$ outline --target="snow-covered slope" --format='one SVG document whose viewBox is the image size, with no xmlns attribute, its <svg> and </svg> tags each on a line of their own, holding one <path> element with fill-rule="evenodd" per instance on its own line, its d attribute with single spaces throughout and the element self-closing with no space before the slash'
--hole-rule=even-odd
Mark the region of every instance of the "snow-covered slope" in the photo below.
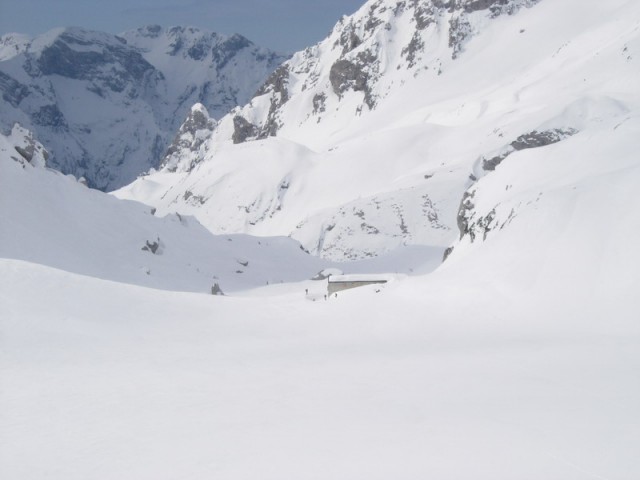
<svg viewBox="0 0 640 480">
<path fill-rule="evenodd" d="M 287 237 L 252 237 L 242 234 L 215 236 L 191 217 L 175 214 L 159 217 L 154 209 L 136 202 L 119 200 L 102 192 L 88 188 L 74 178 L 45 167 L 48 154 L 30 132 L 16 124 L 8 138 L 0 134 L 0 216 L 3 226 L 0 230 L 0 257 L 22 260 L 101 279 L 168 290 L 203 292 L 220 289 L 225 293 L 236 292 L 275 283 L 308 280 L 327 268 L 336 268 L 333 264 L 303 252 L 299 243 Z M 392 256 L 340 266 L 346 272 L 388 271 L 402 273 L 433 270 L 439 263 L 440 250 L 409 249 Z"/>
<path fill-rule="evenodd" d="M 195 102 L 202 102 L 213 116 L 220 117 L 239 103 L 247 101 L 269 74 L 285 57 L 258 47 L 240 35 L 228 37 L 192 28 L 173 27 L 167 30 L 150 26 L 118 36 L 75 28 L 58 29 L 32 39 L 10 33 L 0 38 L 0 91 L 2 95 L 0 125 L 6 132 L 17 121 L 34 131 L 51 152 L 50 164 L 63 172 L 86 178 L 91 186 L 109 190 L 130 182 L 143 172 L 158 165 L 179 126 Z"/>
<path fill-rule="evenodd" d="M 215 284 L 225 292 L 262 286 L 268 283 L 309 279 L 328 264 L 301 251 L 297 243 L 287 238 L 256 239 L 244 235 L 214 236 L 192 218 L 173 215 L 158 219 L 149 207 L 133 202 L 118 200 L 106 194 L 86 187 L 72 177 L 44 167 L 42 146 L 34 141 L 30 133 L 16 125 L 10 137 L 0 136 L 0 177 L 2 181 L 0 192 L 0 216 L 3 226 L 0 230 L 0 257 L 18 259 L 107 280 L 170 290 L 209 292 Z M 23 145 L 30 141 L 33 146 L 30 157 Z"/>
<path fill-rule="evenodd" d="M 212 232 L 244 232 L 261 235 L 289 235 L 299 240 L 309 252 L 338 260 L 373 256 L 405 244 L 431 245 L 444 249 L 459 237 L 457 213 L 466 191 L 480 178 L 525 153 L 544 157 L 554 142 L 584 145 L 593 134 L 609 135 L 608 129 L 636 112 L 640 71 L 638 45 L 640 16 L 638 2 L 527 1 L 445 2 L 368 1 L 357 13 L 340 21 L 326 40 L 296 55 L 276 72 L 251 102 L 220 120 L 207 142 L 174 152 L 169 166 L 136 182 L 116 195 L 140 200 L 166 212 L 184 212 L 194 215 Z"/>
<path fill-rule="evenodd" d="M 505 244 L 491 246 L 491 255 L 474 252 L 475 269 L 456 262 L 430 276 L 397 282 L 376 294 L 374 289 L 352 290 L 325 302 L 305 301 L 300 283 L 243 298 L 164 292 L 84 277 L 25 262 L 0 259 L 0 382 L 0 472 L 7 478 L 48 478 L 55 480 L 134 478 L 141 479 L 306 479 L 385 480 L 389 479 L 494 480 L 532 479 L 587 480 L 598 478 L 633 480 L 639 475 L 640 365 L 639 284 L 637 247 L 629 240 L 619 244 L 629 263 L 614 262 L 601 281 L 591 273 L 602 265 L 589 255 L 593 243 L 574 233 L 597 234 L 596 242 L 607 234 L 593 231 L 586 204 L 556 248 L 583 250 L 537 269 L 540 257 L 519 255 L 521 236 L 504 229 Z M 557 226 L 541 220 L 533 225 L 544 247 Z M 627 216 L 633 226 L 613 234 L 638 234 L 637 217 Z M 553 278 L 560 271 L 569 282 L 560 286 Z M 513 259 L 520 259 L 510 275 L 503 275 Z M 584 293 L 595 288 L 598 294 L 586 299 Z M 616 259 L 613 249 L 603 260 Z M 523 223 L 537 217 L 522 214 Z"/>
</svg>

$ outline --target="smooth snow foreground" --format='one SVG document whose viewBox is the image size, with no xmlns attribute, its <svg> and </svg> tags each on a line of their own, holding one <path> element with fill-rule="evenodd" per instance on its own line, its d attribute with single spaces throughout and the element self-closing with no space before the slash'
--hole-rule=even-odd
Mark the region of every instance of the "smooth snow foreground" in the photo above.
<svg viewBox="0 0 640 480">
<path fill-rule="evenodd" d="M 622 292 L 625 308 L 619 308 L 613 299 L 584 307 L 570 290 L 528 298 L 509 288 L 487 286 L 473 278 L 452 287 L 453 267 L 427 277 L 396 281 L 377 293 L 373 287 L 341 293 L 338 298 L 320 302 L 305 301 L 302 283 L 268 297 L 224 297 L 153 290 L 91 278 L 15 260 L 0 260 L 1 349 L 0 354 L 0 477 L 4 479 L 366 479 L 636 479 L 640 473 L 640 334 L 630 292 Z"/>
</svg>

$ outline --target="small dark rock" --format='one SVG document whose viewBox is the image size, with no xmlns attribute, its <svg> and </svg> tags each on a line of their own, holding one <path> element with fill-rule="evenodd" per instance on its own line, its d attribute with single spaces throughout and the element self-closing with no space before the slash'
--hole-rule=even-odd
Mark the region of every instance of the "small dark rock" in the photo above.
<svg viewBox="0 0 640 480">
<path fill-rule="evenodd" d="M 211 295 L 218 296 L 223 296 L 225 295 L 220 286 L 217 282 L 211 287 Z"/>
</svg>

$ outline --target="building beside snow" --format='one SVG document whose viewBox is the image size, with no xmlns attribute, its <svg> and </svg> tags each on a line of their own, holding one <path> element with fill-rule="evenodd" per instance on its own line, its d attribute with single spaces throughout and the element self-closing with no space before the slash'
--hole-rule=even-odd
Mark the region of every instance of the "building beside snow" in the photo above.
<svg viewBox="0 0 640 480">
<path fill-rule="evenodd" d="M 389 280 L 389 275 L 381 275 L 369 274 L 365 275 L 361 274 L 355 275 L 332 275 L 328 277 L 328 295 L 330 296 L 337 292 L 369 285 L 386 284 Z"/>
</svg>

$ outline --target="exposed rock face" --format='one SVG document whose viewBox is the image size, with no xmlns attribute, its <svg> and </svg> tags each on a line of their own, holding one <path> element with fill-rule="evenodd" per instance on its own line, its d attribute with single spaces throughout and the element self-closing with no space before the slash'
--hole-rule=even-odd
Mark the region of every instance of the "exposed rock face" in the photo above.
<svg viewBox="0 0 640 480">
<path fill-rule="evenodd" d="M 562 129 L 554 129 L 543 131 L 538 131 L 534 130 L 528 133 L 521 135 L 515 140 L 503 148 L 500 152 L 489 158 L 481 157 L 483 169 L 487 171 L 493 171 L 503 160 L 516 151 L 547 146 L 561 141 L 577 133 L 577 130 L 569 127 Z"/>
<path fill-rule="evenodd" d="M 475 199 L 477 192 L 477 184 L 474 184 L 465 192 L 461 201 L 457 216 L 457 222 L 460 235 L 460 239 L 467 238 L 472 243 L 478 239 L 484 240 L 491 231 L 503 227 L 513 220 L 516 214 L 514 210 L 500 222 L 496 213 L 496 208 L 491 209 L 482 216 L 476 210 Z M 520 135 L 513 141 L 488 158 L 480 157 L 479 161 L 483 170 L 489 174 L 510 155 L 517 151 L 543 147 L 557 143 L 576 134 L 578 130 L 571 127 L 566 127 L 540 131 L 536 130 Z"/>
<path fill-rule="evenodd" d="M 42 75 L 46 76 L 55 75 L 76 80 L 90 80 L 102 83 L 115 92 L 122 92 L 127 85 L 141 83 L 147 74 L 158 74 L 153 66 L 145 60 L 139 52 L 127 46 L 126 41 L 119 37 L 113 37 L 111 41 L 102 43 L 98 48 L 93 39 L 86 35 L 80 35 L 78 31 L 68 30 L 58 36 L 53 43 L 43 49 L 35 59 L 36 68 L 29 73 L 33 76 Z"/>
<path fill-rule="evenodd" d="M 413 10 L 413 18 L 415 22 L 416 28 L 420 32 L 436 22 L 436 15 L 438 10 L 444 10 L 450 2 L 443 2 L 433 1 L 430 5 L 429 2 L 424 2 L 420 0 L 411 0 L 410 6 Z"/>
<path fill-rule="evenodd" d="M 50 165 L 63 172 L 86 178 L 91 187 L 110 190 L 130 182 L 143 172 L 159 166 L 165 154 L 172 155 L 174 150 L 167 152 L 183 119 L 188 116 L 192 105 L 200 103 L 215 116 L 221 117 L 238 105 L 248 101 L 265 79 L 286 57 L 258 47 L 240 35 L 225 36 L 192 28 L 174 27 L 166 30 L 158 26 L 149 26 L 117 36 L 75 28 L 57 29 L 34 39 L 12 34 L 0 37 L 0 94 L 5 107 L 0 110 L 0 128 L 7 130 L 17 121 L 34 131 L 51 151 Z"/>
<path fill-rule="evenodd" d="M 200 149 L 205 141 L 210 135 L 214 129 L 216 124 L 215 120 L 211 119 L 205 107 L 201 104 L 196 104 L 192 108 L 187 118 L 180 128 L 174 140 L 167 150 L 167 152 L 161 164 L 161 168 L 167 169 L 169 171 L 176 171 L 179 165 L 188 170 L 190 170 L 203 160 L 203 154 Z M 186 163 L 181 161 L 186 158 Z"/>
<path fill-rule="evenodd" d="M 218 296 L 223 296 L 225 295 L 220 286 L 216 281 L 213 286 L 211 288 L 211 295 Z"/>
<path fill-rule="evenodd" d="M 520 136 L 510 144 L 517 151 L 533 148 L 541 147 L 553 144 L 565 139 L 577 133 L 578 131 L 572 128 L 566 128 L 564 129 L 556 129 L 539 132 L 535 130 L 529 133 Z"/>
<path fill-rule="evenodd" d="M 460 240 L 467 238 L 469 242 L 473 243 L 477 240 L 485 241 L 491 231 L 504 228 L 507 224 L 511 222 L 515 215 L 513 210 L 507 219 L 499 220 L 495 207 L 485 214 L 480 214 L 476 211 L 475 198 L 478 190 L 474 187 L 464 193 L 457 218 L 457 221 L 460 234 Z M 453 247 L 450 247 L 445 258 L 453 251 Z"/>
<path fill-rule="evenodd" d="M 260 88 L 255 95 L 258 96 L 268 93 L 273 93 L 281 95 L 281 100 L 283 104 L 288 100 L 289 96 L 288 90 L 289 74 L 289 69 L 288 65 L 282 65 L 277 68 Z"/>
<path fill-rule="evenodd" d="M 257 138 L 265 138 L 271 136 L 275 136 L 280 126 L 280 122 L 278 118 L 278 114 L 279 110 L 289 99 L 288 85 L 289 81 L 289 69 L 288 65 L 282 65 L 273 73 L 262 87 L 257 91 L 256 96 L 270 94 L 270 105 L 266 120 Z"/>
<path fill-rule="evenodd" d="M 27 163 L 35 167 L 44 168 L 49 157 L 48 153 L 41 143 L 36 140 L 32 132 L 23 128 L 20 124 L 15 124 L 7 138 L 15 151 L 19 155 L 10 155 L 14 160 L 24 165 Z"/>
<path fill-rule="evenodd" d="M 348 60 L 339 60 L 332 65 L 329 78 L 334 92 L 338 95 L 341 95 L 348 90 L 359 91 L 364 91 L 367 83 L 368 78 L 361 65 L 356 64 Z"/>
<path fill-rule="evenodd" d="M 16 107 L 29 95 L 29 89 L 24 85 L 19 82 L 8 75 L 0 71 L 0 90 L 2 93 L 2 97 L 3 101 L 8 102 L 11 106 Z"/>
<path fill-rule="evenodd" d="M 242 143 L 246 141 L 250 138 L 256 138 L 258 135 L 258 131 L 257 127 L 249 122 L 241 116 L 238 115 L 233 118 L 234 131 L 232 139 L 234 144 Z"/>
<path fill-rule="evenodd" d="M 315 95 L 312 101 L 313 103 L 313 113 L 315 114 L 324 113 L 326 110 L 326 102 L 327 98 L 326 94 L 322 93 L 320 93 Z"/>
<path fill-rule="evenodd" d="M 457 223 L 460 234 L 460 238 L 466 235 L 470 234 L 469 222 L 474 206 L 473 199 L 475 195 L 475 190 L 465 192 L 461 201 L 457 216 Z"/>
</svg>

